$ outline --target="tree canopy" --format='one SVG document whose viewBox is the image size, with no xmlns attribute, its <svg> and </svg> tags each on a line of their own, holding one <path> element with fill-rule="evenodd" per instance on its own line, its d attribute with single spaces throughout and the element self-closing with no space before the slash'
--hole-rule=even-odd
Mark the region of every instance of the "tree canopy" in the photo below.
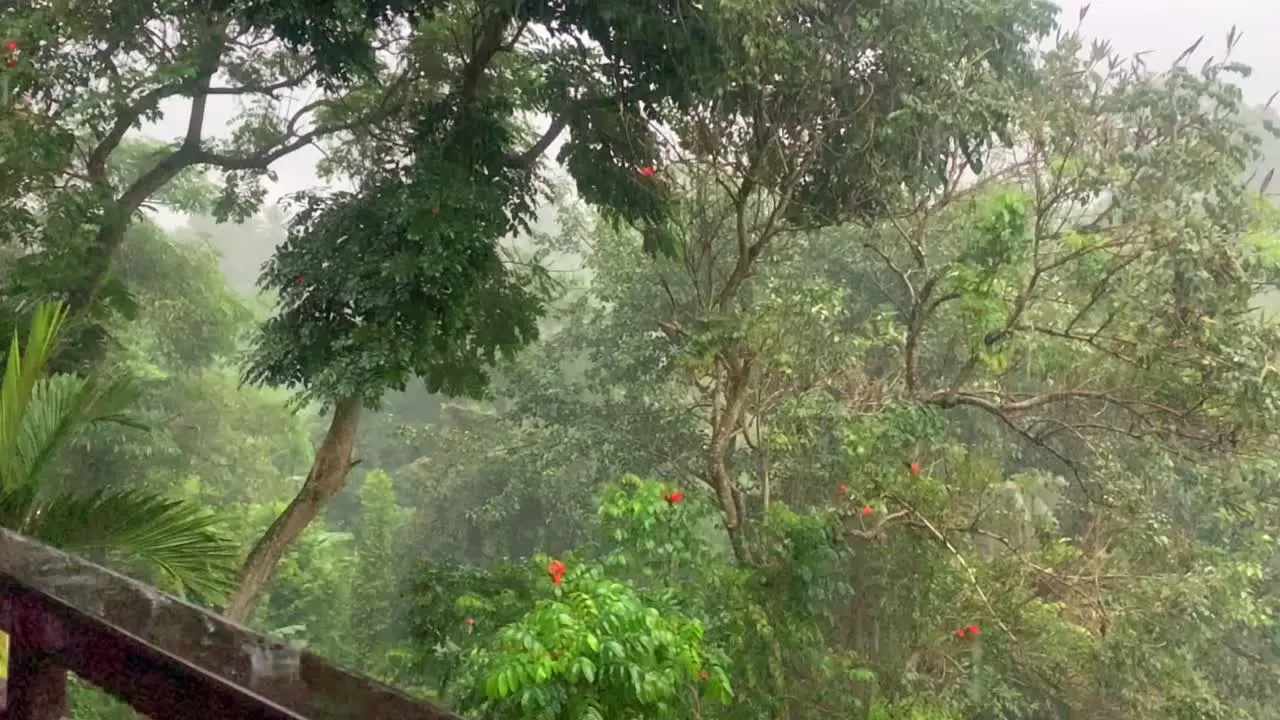
<svg viewBox="0 0 1280 720">
<path fill-rule="evenodd" d="M 0 73 L 7 92 L 0 129 L 0 329 L 16 338 L 0 411 L 0 523 L 191 595 L 228 616 L 479 720 L 706 719 L 1030 720 L 1047 717 L 1272 719 L 1277 705 L 1280 317 L 1267 304 L 1280 288 L 1280 242 L 1267 177 L 1275 139 L 1234 82 L 1248 70 L 1225 53 L 1202 61 L 1198 42 L 1169 68 L 1155 69 L 1056 22 L 1056 7 L 1033 0 L 923 0 L 862 4 L 789 0 L 558 3 L 218 1 L 198 4 L 22 2 L 0 13 L 0 28 L 18 44 Z M 273 162 L 310 145 L 322 149 L 321 186 L 264 209 Z M 115 417 L 105 377 L 131 387 L 131 425 L 87 422 Z M 149 138 L 136 128 L 172 113 L 182 99 L 180 138 Z M 76 717 L 128 717 L 78 685 Z M 48 299 L 68 303 L 61 353 L 50 343 Z M 231 127 L 206 127 L 212 104 L 240 103 Z M 146 215 L 159 206 L 197 216 L 177 229 Z"/>
</svg>

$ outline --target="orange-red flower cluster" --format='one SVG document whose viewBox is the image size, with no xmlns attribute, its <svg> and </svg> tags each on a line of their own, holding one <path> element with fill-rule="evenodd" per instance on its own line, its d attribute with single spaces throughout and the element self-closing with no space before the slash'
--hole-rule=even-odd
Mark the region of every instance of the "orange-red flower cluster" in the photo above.
<svg viewBox="0 0 1280 720">
<path fill-rule="evenodd" d="M 560 585 L 566 570 L 566 566 L 561 562 L 557 560 L 553 560 L 548 564 L 547 571 L 554 585 Z"/>
<path fill-rule="evenodd" d="M 664 493 L 663 498 L 669 505 L 674 505 L 680 502 L 685 498 L 685 494 L 680 490 L 672 490 Z"/>
<path fill-rule="evenodd" d="M 17 41 L 10 40 L 5 43 L 8 54 L 6 62 L 8 68 L 12 68 L 16 66 L 18 62 L 18 45 Z"/>
<path fill-rule="evenodd" d="M 980 633 L 980 629 L 977 625 L 971 624 L 969 625 L 960 627 L 956 629 L 954 633 L 957 638 L 963 639 L 969 637 L 977 637 Z"/>
</svg>

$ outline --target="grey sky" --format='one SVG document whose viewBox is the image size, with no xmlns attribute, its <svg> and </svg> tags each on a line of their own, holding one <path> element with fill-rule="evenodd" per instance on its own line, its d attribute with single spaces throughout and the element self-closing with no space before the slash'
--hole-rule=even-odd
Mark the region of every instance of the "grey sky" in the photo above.
<svg viewBox="0 0 1280 720">
<path fill-rule="evenodd" d="M 1074 26 L 1079 9 L 1086 4 L 1091 6 L 1083 25 L 1084 34 L 1111 41 L 1117 50 L 1126 54 L 1149 50 L 1148 65 L 1154 69 L 1166 65 L 1200 36 L 1207 36 L 1196 54 L 1196 58 L 1221 57 L 1226 47 L 1226 36 L 1233 23 L 1242 36 L 1233 52 L 1233 58 L 1253 67 L 1254 75 L 1242 83 L 1249 101 L 1259 105 L 1280 88 L 1280 53 L 1275 44 L 1275 29 L 1280 26 L 1280 2 L 1264 0 L 1096 0 L 1091 3 L 1074 0 L 1059 1 L 1063 8 L 1063 25 Z"/>
<path fill-rule="evenodd" d="M 1063 5 L 1063 25 L 1074 26 L 1080 8 L 1086 4 L 1092 6 L 1082 28 L 1088 36 L 1110 40 L 1117 51 L 1128 54 L 1149 50 L 1148 65 L 1154 69 L 1167 64 L 1201 35 L 1207 35 L 1196 57 L 1222 56 L 1228 29 L 1235 23 L 1243 34 L 1234 52 L 1234 58 L 1254 67 L 1254 75 L 1243 83 L 1248 101 L 1261 104 L 1280 87 L 1280 50 L 1273 44 L 1275 28 L 1280 27 L 1280 2 L 1272 0 L 1095 0 L 1091 3 L 1075 0 L 1064 0 Z M 315 148 L 307 148 L 278 161 L 273 167 L 280 179 L 272 186 L 271 198 L 319 185 L 314 168 L 321 155 Z M 185 128 L 185 103 L 179 101 L 168 104 L 166 118 L 156 125 L 144 129 L 144 134 L 164 138 L 180 136 Z M 227 128 L 234 115 L 235 107 L 231 100 L 216 97 L 210 105 L 207 126 L 209 134 L 216 135 L 218 128 Z M 178 218 L 170 216 L 160 218 L 168 226 Z"/>
</svg>

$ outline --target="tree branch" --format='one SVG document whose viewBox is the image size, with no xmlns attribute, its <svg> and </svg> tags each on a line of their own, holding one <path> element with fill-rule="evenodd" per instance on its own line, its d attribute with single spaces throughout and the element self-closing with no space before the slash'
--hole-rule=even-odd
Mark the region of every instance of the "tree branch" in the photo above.
<svg viewBox="0 0 1280 720">
<path fill-rule="evenodd" d="M 157 109 L 162 100 L 187 92 L 191 87 L 184 83 L 164 86 L 148 91 L 129 106 L 119 105 L 117 119 L 109 131 L 99 141 L 90 152 L 86 160 L 86 174 L 92 182 L 105 182 L 107 173 L 107 160 L 118 147 L 129 130 L 139 123 L 142 116 Z"/>
</svg>

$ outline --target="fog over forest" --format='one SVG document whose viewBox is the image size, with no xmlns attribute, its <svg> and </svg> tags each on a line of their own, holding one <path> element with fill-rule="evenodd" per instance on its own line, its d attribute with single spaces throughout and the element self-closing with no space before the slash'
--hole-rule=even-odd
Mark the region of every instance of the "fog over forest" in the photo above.
<svg viewBox="0 0 1280 720">
<path fill-rule="evenodd" d="M 312 719 L 392 718 L 369 697 L 477 720 L 1280 720 L 1280 178 L 1280 52 L 1267 31 L 1280 25 L 1280 4 L 1225 0 L 909 0 L 877 6 L 797 0 L 686 3 L 351 0 L 336 7 L 270 0 L 156 4 L 133 0 L 22 1 L 0 9 L 0 327 L 15 338 L 0 388 L 0 527 L 128 576 L 156 606 L 187 613 L 179 644 L 197 654 L 220 633 L 287 654 L 304 651 L 362 677 L 348 701 L 306 706 Z M 150 706 L 71 673 L 66 718 L 136 720 Z M 246 693 L 276 700 L 255 654 Z M 9 636 L 0 633 L 0 670 L 10 666 Z M 25 677 L 6 669 L 10 698 Z"/>
</svg>

